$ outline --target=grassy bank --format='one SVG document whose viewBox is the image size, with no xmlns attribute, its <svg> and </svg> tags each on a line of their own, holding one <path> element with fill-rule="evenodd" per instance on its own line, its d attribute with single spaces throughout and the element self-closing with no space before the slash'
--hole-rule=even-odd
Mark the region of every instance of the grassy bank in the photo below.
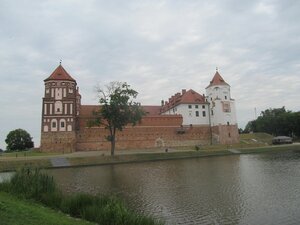
<svg viewBox="0 0 300 225">
<path fill-rule="evenodd" d="M 52 225 L 56 224 L 65 225 L 89 225 L 94 224 L 87 221 L 79 220 L 68 216 L 55 210 L 44 207 L 41 207 L 41 205 L 31 201 L 29 201 L 15 197 L 10 194 L 4 192 L 0 192 L 0 224 L 3 225 L 42 225 L 40 224 L 47 225 Z"/>
<path fill-rule="evenodd" d="M 94 196 L 86 194 L 64 195 L 57 187 L 52 177 L 44 173 L 41 173 L 39 169 L 24 168 L 16 172 L 10 181 L 0 183 L 0 191 L 6 200 L 7 201 L 11 201 L 9 208 L 0 198 L 0 205 L 1 211 L 0 218 L 5 217 L 6 224 L 32 224 L 47 224 L 43 221 L 48 219 L 46 214 L 44 218 L 38 217 L 33 212 L 34 203 L 31 202 L 34 201 L 40 203 L 50 208 L 58 210 L 74 217 L 79 218 L 102 225 L 162 225 L 163 223 L 150 217 L 138 214 L 128 209 L 123 201 L 113 196 Z M 25 213 L 17 216 L 21 221 L 28 220 L 30 221 L 27 223 L 19 223 L 17 218 L 15 223 L 13 214 L 14 215 L 24 208 Z M 60 218 L 54 215 L 52 219 L 59 221 Z M 13 198 L 12 195 L 23 199 L 23 201 Z M 51 224 L 64 224 L 59 222 L 48 223 Z M 13 208 L 17 208 L 15 213 L 12 212 Z M 11 196 L 2 193 L 4 192 L 11 194 Z M 24 199 L 29 200 L 29 202 L 24 202 Z M 18 204 L 23 206 L 19 208 Z M 26 218 L 22 218 L 23 214 Z M 33 223 L 36 221 L 40 223 Z"/>
<path fill-rule="evenodd" d="M 179 159 L 200 157 L 217 156 L 237 154 L 230 151 L 232 149 L 236 150 L 240 152 L 239 154 L 257 154 L 262 153 L 283 151 L 296 150 L 300 150 L 300 145 L 295 144 L 293 145 L 280 145 L 278 146 L 262 145 L 258 147 L 253 147 L 248 145 L 248 147 L 240 148 L 232 146 L 224 146 L 213 149 L 202 148 L 197 151 L 193 149 L 189 149 L 175 150 L 171 149 L 166 153 L 163 148 L 159 151 L 149 152 L 144 151 L 142 152 L 132 153 L 129 149 L 128 154 L 121 154 L 113 156 L 100 154 L 95 153 L 93 156 L 88 153 L 84 153 L 79 155 L 71 155 L 73 154 L 59 156 L 65 158 L 71 166 L 75 167 L 80 166 L 86 166 L 101 165 L 114 164 L 125 163 L 142 162 L 162 160 L 166 160 Z M 41 157 L 21 158 L 10 158 L 0 159 L 0 171 L 12 171 L 25 166 L 31 166 L 43 168 L 51 168 L 52 166 L 50 158 L 45 156 L 45 158 Z"/>
<path fill-rule="evenodd" d="M 219 150 L 201 150 L 197 151 L 193 150 L 187 151 L 179 151 L 164 153 L 166 152 L 146 153 L 134 154 L 110 156 L 103 156 L 83 157 L 69 158 L 69 163 L 70 161 L 71 166 L 80 166 L 97 165 L 116 164 L 120 163 L 141 162 L 164 160 L 180 159 L 189 158 L 205 157 L 212 156 L 220 156 L 231 155 L 236 154 L 229 151 L 231 149 L 223 149 Z M 271 146 L 244 148 L 234 149 L 239 151 L 239 154 L 254 154 L 283 151 L 298 150 L 300 151 L 300 145 L 286 145 L 282 146 Z"/>
</svg>

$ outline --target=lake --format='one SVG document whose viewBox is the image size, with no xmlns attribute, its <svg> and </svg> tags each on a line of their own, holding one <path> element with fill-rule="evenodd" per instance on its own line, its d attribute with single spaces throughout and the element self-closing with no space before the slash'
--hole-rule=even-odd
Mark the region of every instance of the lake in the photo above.
<svg viewBox="0 0 300 225">
<path fill-rule="evenodd" d="M 112 193 L 122 197 L 132 209 L 165 220 L 167 224 L 281 224 L 300 224 L 300 152 L 294 151 L 281 153 L 246 155 L 239 155 L 163 161 L 77 168 L 55 169 L 49 171 L 65 192 L 85 192 L 94 194 L 101 193 Z"/>
</svg>

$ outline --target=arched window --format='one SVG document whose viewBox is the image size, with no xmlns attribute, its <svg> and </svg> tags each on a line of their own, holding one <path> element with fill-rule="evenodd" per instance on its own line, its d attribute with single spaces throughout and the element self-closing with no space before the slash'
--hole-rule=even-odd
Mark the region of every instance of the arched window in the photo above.
<svg viewBox="0 0 300 225">
<path fill-rule="evenodd" d="M 57 119 L 52 119 L 51 122 L 51 131 L 57 131 Z"/>
<path fill-rule="evenodd" d="M 66 120 L 64 119 L 60 119 L 60 129 L 58 130 L 62 131 L 66 131 Z"/>
</svg>

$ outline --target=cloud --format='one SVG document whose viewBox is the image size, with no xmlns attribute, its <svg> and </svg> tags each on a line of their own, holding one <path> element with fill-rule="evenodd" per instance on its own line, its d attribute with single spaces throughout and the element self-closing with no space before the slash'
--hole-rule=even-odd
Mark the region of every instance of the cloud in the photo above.
<svg viewBox="0 0 300 225">
<path fill-rule="evenodd" d="M 298 91 L 300 87 L 299 61 L 300 43 L 299 13 L 300 1 L 264 1 L 260 0 L 237 2 L 232 0 L 207 2 L 190 0 L 184 1 L 169 0 L 161 1 L 97 1 L 91 0 L 83 1 L 39 1 L 0 1 L 0 64 L 1 72 L 0 95 L 6 97 L 0 98 L 1 109 L 0 114 L 0 147 L 5 148 L 4 140 L 7 133 L 14 128 L 25 128 L 35 137 L 35 142 L 39 146 L 41 105 L 43 94 L 43 80 L 51 74 L 62 58 L 65 69 L 76 79 L 81 91 L 83 104 L 97 104 L 94 87 L 97 83 L 104 84 L 114 80 L 126 81 L 139 92 L 139 100 L 144 104 L 159 105 L 161 100 L 165 99 L 184 88 L 191 88 L 201 93 L 205 93 L 205 89 L 214 74 L 217 65 L 223 78 L 231 85 L 232 97 L 236 99 L 236 104 L 239 126 L 244 127 L 246 123 L 254 117 L 254 107 L 258 113 L 266 108 L 286 106 L 287 109 L 299 111 Z"/>
</svg>

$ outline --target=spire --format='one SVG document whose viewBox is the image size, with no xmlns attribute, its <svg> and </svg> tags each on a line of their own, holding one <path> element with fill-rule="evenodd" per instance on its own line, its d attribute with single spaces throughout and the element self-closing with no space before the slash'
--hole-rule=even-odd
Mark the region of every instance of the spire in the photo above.
<svg viewBox="0 0 300 225">
<path fill-rule="evenodd" d="M 76 82 L 75 79 L 73 79 L 63 67 L 61 64 L 61 60 L 60 59 L 60 63 L 59 65 L 50 76 L 46 79 L 43 81 L 54 80 L 67 80 Z"/>
<path fill-rule="evenodd" d="M 218 67 L 216 67 L 216 72 L 213 78 L 210 82 L 210 84 L 205 88 L 208 88 L 212 86 L 219 85 L 228 85 L 229 87 L 229 84 L 225 82 L 225 81 L 219 73 L 218 71 Z"/>
</svg>

